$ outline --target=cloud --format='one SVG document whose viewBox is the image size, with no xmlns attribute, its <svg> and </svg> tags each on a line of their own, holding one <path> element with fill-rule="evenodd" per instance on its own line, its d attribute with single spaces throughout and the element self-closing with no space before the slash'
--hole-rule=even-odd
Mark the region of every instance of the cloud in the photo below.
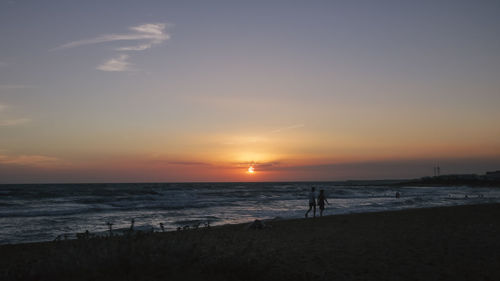
<svg viewBox="0 0 500 281">
<path fill-rule="evenodd" d="M 150 44 L 144 44 L 142 45 L 133 46 L 123 47 L 118 48 L 115 50 L 122 51 L 140 51 L 148 49 L 152 47 L 152 45 Z"/>
<path fill-rule="evenodd" d="M 62 164 L 61 159 L 53 157 L 46 156 L 40 155 L 12 155 L 14 156 L 4 155 L 0 154 L 0 164 L 7 165 L 31 166 L 42 167 L 51 167 L 56 166 Z"/>
<path fill-rule="evenodd" d="M 230 166 L 233 168 L 238 168 L 252 166 L 256 168 L 256 169 L 265 170 L 269 170 L 281 167 L 282 163 L 280 161 L 262 162 L 251 161 L 247 162 L 243 162 L 233 163 L 235 164 Z"/>
<path fill-rule="evenodd" d="M 117 72 L 126 71 L 130 70 L 130 65 L 132 64 L 128 62 L 129 56 L 125 54 L 123 54 L 115 58 L 113 58 L 98 66 L 97 67 L 96 69 L 103 71 L 112 71 Z"/>
<path fill-rule="evenodd" d="M 120 51 L 140 51 L 148 49 L 154 45 L 159 44 L 169 39 L 170 35 L 165 32 L 166 24 L 160 23 L 150 23 L 128 28 L 133 32 L 122 34 L 109 34 L 103 35 L 93 38 L 74 41 L 64 44 L 53 49 L 54 50 L 66 49 L 86 45 L 87 45 L 118 41 L 146 41 L 146 43 L 142 43 L 138 45 L 128 46 L 117 48 Z"/>
<path fill-rule="evenodd" d="M 290 130 L 298 128 L 305 127 L 305 125 L 303 124 L 297 124 L 293 125 L 277 129 L 272 131 L 272 133 L 278 133 L 283 131 Z"/>
<path fill-rule="evenodd" d="M 154 34 L 160 35 L 163 34 L 163 30 L 165 29 L 165 24 L 146 24 L 135 27 L 131 27 L 130 29 L 143 33 Z"/>
<path fill-rule="evenodd" d="M 0 67 L 3 67 L 8 66 L 8 63 L 1 61 L 0 62 Z"/>
<path fill-rule="evenodd" d="M 202 162 L 190 161 L 168 161 L 168 164 L 175 165 L 193 166 L 209 166 L 212 164 Z"/>
<path fill-rule="evenodd" d="M 16 119 L 3 119 L 5 120 L 0 119 L 0 127 L 10 127 L 19 125 L 27 123 L 31 121 L 31 119 L 27 118 L 18 118 Z M 5 104 L 0 103 L 0 113 L 4 112 L 9 106 Z"/>
<path fill-rule="evenodd" d="M 16 118 L 18 119 L 14 119 L 0 120 L 0 127 L 10 127 L 20 125 L 27 123 L 31 121 L 31 119 L 27 118 Z"/>
<path fill-rule="evenodd" d="M 123 34 L 106 34 L 93 38 L 74 41 L 64 44 L 51 50 L 59 50 L 77 47 L 87 45 L 119 41 L 135 41 L 133 45 L 124 46 L 115 48 L 116 51 L 124 52 L 131 51 L 144 51 L 169 39 L 170 35 L 165 32 L 166 24 L 162 23 L 150 23 L 142 25 L 129 27 L 130 32 Z M 131 64 L 127 61 L 130 57 L 126 54 L 122 54 L 117 57 L 110 59 L 104 63 L 96 67 L 97 70 L 118 72 L 131 70 L 130 67 Z"/>
<path fill-rule="evenodd" d="M 15 119 L 9 119 L 1 120 L 0 118 L 0 127 L 8 127 L 15 126 L 30 122 L 31 120 L 27 118 L 19 118 Z M 0 113 L 6 110 L 8 107 L 7 105 L 3 104 L 0 103 Z"/>
</svg>

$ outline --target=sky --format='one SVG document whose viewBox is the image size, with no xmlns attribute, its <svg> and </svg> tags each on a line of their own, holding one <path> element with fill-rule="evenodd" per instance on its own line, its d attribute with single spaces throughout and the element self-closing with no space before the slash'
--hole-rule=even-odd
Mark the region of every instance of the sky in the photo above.
<svg viewBox="0 0 500 281">
<path fill-rule="evenodd" d="M 413 178 L 432 175 L 434 165 L 440 165 L 442 174 L 477 173 L 500 169 L 500 1 L 219 1 L 0 1 L 0 183 L 263 181 L 306 181 Z"/>
</svg>

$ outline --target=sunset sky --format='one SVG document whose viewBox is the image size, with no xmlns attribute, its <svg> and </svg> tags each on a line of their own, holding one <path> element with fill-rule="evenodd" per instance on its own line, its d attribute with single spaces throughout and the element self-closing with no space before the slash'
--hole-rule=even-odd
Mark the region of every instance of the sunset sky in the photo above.
<svg viewBox="0 0 500 281">
<path fill-rule="evenodd" d="M 107 1 L 0 1 L 0 183 L 235 181 L 280 181 L 408 178 L 432 175 L 434 165 L 439 164 L 443 173 L 482 173 L 500 168 L 500 1 Z"/>
</svg>

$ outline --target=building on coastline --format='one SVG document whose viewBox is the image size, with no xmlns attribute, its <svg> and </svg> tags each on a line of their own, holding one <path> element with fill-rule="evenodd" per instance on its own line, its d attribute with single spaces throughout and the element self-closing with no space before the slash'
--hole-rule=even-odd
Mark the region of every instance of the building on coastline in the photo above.
<svg viewBox="0 0 500 281">
<path fill-rule="evenodd" d="M 492 171 L 486 172 L 485 176 L 484 177 L 488 180 L 500 180 L 500 170 L 496 171 Z"/>
<path fill-rule="evenodd" d="M 475 174 L 456 174 L 436 175 L 437 173 L 432 177 L 428 177 L 430 176 L 420 178 L 419 182 L 426 184 L 473 184 L 478 185 L 482 184 L 489 185 L 500 185 L 500 170 L 495 171 L 490 171 L 485 173 L 481 175 Z"/>
<path fill-rule="evenodd" d="M 475 180 L 480 178 L 478 175 L 474 174 L 449 174 L 447 175 L 442 175 L 438 176 L 439 179 L 448 180 Z"/>
</svg>

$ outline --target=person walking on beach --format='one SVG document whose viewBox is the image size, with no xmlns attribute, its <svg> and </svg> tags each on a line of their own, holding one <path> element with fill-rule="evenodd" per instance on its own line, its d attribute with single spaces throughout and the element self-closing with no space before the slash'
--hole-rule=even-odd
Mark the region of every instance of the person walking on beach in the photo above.
<svg viewBox="0 0 500 281">
<path fill-rule="evenodd" d="M 325 201 L 328 205 L 329 203 L 326 198 L 324 191 L 325 190 L 320 190 L 320 193 L 318 197 L 318 203 L 320 211 L 320 217 L 322 217 L 324 209 L 325 209 Z"/>
<path fill-rule="evenodd" d="M 316 212 L 316 196 L 315 187 L 311 187 L 311 190 L 309 194 L 309 208 L 305 215 L 305 216 L 307 219 L 308 215 L 312 208 L 313 210 L 313 215 L 315 218 Z"/>
</svg>

